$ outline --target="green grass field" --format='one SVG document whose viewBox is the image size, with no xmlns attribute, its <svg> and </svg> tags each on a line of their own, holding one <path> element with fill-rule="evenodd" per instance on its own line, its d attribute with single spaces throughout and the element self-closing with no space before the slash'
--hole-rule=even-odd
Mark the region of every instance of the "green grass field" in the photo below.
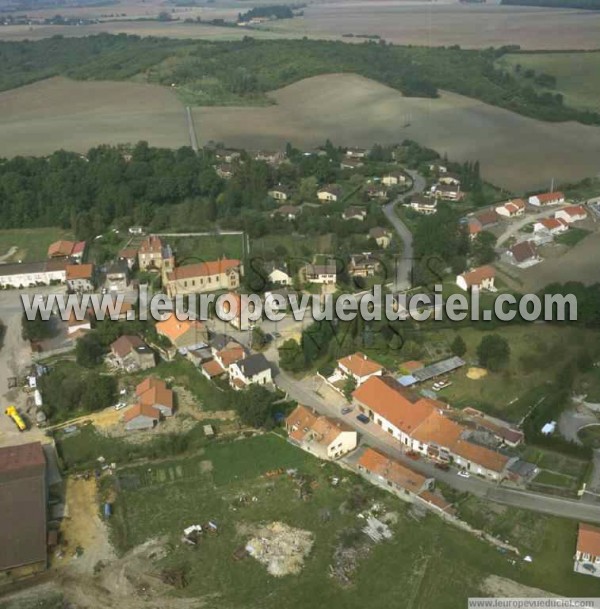
<svg viewBox="0 0 600 609">
<path fill-rule="evenodd" d="M 303 608 L 318 600 L 318 606 L 370 609 L 398 606 L 398 598 L 403 598 L 401 607 L 455 609 L 464 605 L 468 596 L 476 596 L 484 579 L 491 573 L 551 591 L 575 595 L 590 594 L 596 584 L 572 573 L 570 562 L 576 535 L 576 523 L 503 508 L 485 511 L 490 530 L 511 540 L 524 552 L 533 553 L 535 563 L 528 565 L 518 560 L 516 564 L 484 542 L 430 514 L 422 522 L 409 517 L 407 504 L 331 464 L 324 464 L 288 444 L 285 440 L 273 434 L 222 444 L 209 445 L 199 456 L 118 469 L 113 518 L 109 521 L 112 539 L 121 553 L 150 538 L 167 535 L 169 553 L 160 565 L 186 569 L 188 585 L 178 595 L 219 599 L 219 606 L 275 608 L 282 607 Z M 248 540 L 253 525 L 278 520 L 313 533 L 315 543 L 300 575 L 272 578 L 264 567 L 249 557 L 239 562 L 232 559 L 232 552 Z M 328 574 L 334 551 L 342 534 L 348 535 L 363 523 L 356 513 L 376 502 L 384 511 L 397 513 L 393 540 L 373 546 L 370 553 L 359 562 L 352 587 L 344 589 Z M 219 534 L 202 539 L 197 549 L 179 543 L 182 527 L 210 520 L 218 522 Z M 300 500 L 295 483 L 289 476 L 265 477 L 267 470 L 292 467 L 312 481 L 309 500 Z M 344 479 L 336 488 L 330 484 L 332 474 Z M 475 519 L 481 506 L 469 505 L 471 516 Z M 240 496 L 257 499 L 240 502 Z"/>
<path fill-rule="evenodd" d="M 47 258 L 47 253 L 48 247 L 51 243 L 60 239 L 73 239 L 72 232 L 58 228 L 50 228 L 14 229 L 0 230 L 0 261 L 8 263 L 21 261 L 26 262 L 43 260 Z"/>
<path fill-rule="evenodd" d="M 538 484 L 573 490 L 577 487 L 577 481 L 573 478 L 559 473 L 546 470 L 543 470 L 534 478 L 533 483 Z"/>
<path fill-rule="evenodd" d="M 525 324 L 518 326 L 504 326 L 487 332 L 471 327 L 437 332 L 426 339 L 444 343 L 449 346 L 456 334 L 460 334 L 467 344 L 467 352 L 464 358 L 468 364 L 450 376 L 453 385 L 440 392 L 440 396 L 448 399 L 451 404 L 458 407 L 473 406 L 513 421 L 519 421 L 544 394 L 546 382 L 554 379 L 560 368 L 586 344 L 592 346 L 598 335 L 572 327 L 541 324 Z M 483 379 L 474 380 L 467 377 L 468 368 L 477 363 L 476 349 L 485 333 L 497 333 L 507 339 L 511 352 L 509 364 L 504 371 L 487 374 Z"/>
<path fill-rule="evenodd" d="M 544 73 L 556 77 L 556 90 L 564 95 L 566 104 L 580 109 L 596 111 L 600 111 L 600 52 L 579 53 L 561 52 L 554 53 L 538 53 L 510 54 L 503 57 L 499 60 L 499 64 L 512 72 L 519 63 L 523 72 L 528 69 L 533 69 L 537 74 Z"/>
<path fill-rule="evenodd" d="M 555 238 L 555 242 L 566 245 L 572 247 L 576 245 L 588 235 L 589 235 L 591 231 L 579 228 L 573 227 L 566 232 L 560 235 Z"/>
<path fill-rule="evenodd" d="M 172 247 L 175 252 L 177 258 L 178 264 L 185 264 L 212 260 L 224 257 L 241 259 L 243 255 L 244 251 L 243 239 L 242 235 L 208 235 L 210 236 L 187 237 L 165 237 L 165 241 Z"/>
<path fill-rule="evenodd" d="M 590 446 L 595 449 L 600 448 L 600 424 L 581 429 L 578 434 L 580 439 L 585 445 Z"/>
</svg>

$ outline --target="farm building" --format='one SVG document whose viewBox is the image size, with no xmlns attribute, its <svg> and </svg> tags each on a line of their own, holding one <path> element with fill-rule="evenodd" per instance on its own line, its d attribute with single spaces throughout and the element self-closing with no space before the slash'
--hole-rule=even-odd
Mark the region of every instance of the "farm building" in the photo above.
<svg viewBox="0 0 600 609">
<path fill-rule="evenodd" d="M 47 568 L 47 464 L 42 445 L 38 442 L 0 448 L 0 573 L 10 571 L 10 577 L 18 578 L 37 573 Z"/>
</svg>

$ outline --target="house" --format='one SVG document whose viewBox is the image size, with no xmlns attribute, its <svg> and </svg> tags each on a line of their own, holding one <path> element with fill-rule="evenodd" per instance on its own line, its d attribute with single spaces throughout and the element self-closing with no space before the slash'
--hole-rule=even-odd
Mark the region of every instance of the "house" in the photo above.
<svg viewBox="0 0 600 609">
<path fill-rule="evenodd" d="M 276 201 L 281 202 L 285 202 L 290 198 L 291 194 L 291 190 L 287 187 L 280 184 L 274 187 L 268 191 L 268 195 Z"/>
<path fill-rule="evenodd" d="M 402 499 L 411 502 L 420 494 L 433 488 L 434 478 L 427 478 L 412 469 L 374 449 L 367 447 L 363 451 L 356 463 L 358 471 L 368 480 L 393 492 Z"/>
<path fill-rule="evenodd" d="M 420 194 L 417 194 L 412 197 L 410 201 L 406 206 L 412 209 L 416 212 L 425 215 L 431 215 L 437 213 L 437 200 L 431 198 Z"/>
<path fill-rule="evenodd" d="M 127 410 L 123 417 L 125 431 L 135 431 L 153 429 L 160 419 L 160 412 L 152 406 L 146 404 L 136 403 Z"/>
<path fill-rule="evenodd" d="M 587 217 L 587 213 L 585 209 L 581 204 L 576 206 L 569 206 L 558 211 L 554 215 L 555 219 L 561 220 L 569 224 L 579 221 L 585 220 Z"/>
<path fill-rule="evenodd" d="M 328 185 L 321 188 L 317 191 L 317 197 L 320 202 L 337 202 L 340 197 L 342 193 L 341 188 L 337 185 Z"/>
<path fill-rule="evenodd" d="M 51 244 L 48 249 L 48 258 L 70 258 L 77 263 L 82 261 L 87 242 L 83 241 L 76 242 L 64 240 L 60 240 Z"/>
<path fill-rule="evenodd" d="M 223 179 L 227 180 L 232 178 L 234 174 L 234 165 L 228 162 L 218 164 L 215 168 L 217 175 Z"/>
<path fill-rule="evenodd" d="M 162 241 L 158 236 L 151 235 L 143 240 L 138 250 L 138 266 L 142 271 L 151 270 L 158 270 L 162 269 L 165 253 Z"/>
<path fill-rule="evenodd" d="M 40 442 L 32 442 L 13 446 L 4 446 L 0 448 L 0 537 L 0 572 L 4 580 L 20 578 L 38 573 L 47 568 L 47 523 L 48 481 L 46 456 Z"/>
<path fill-rule="evenodd" d="M 496 213 L 501 216 L 508 218 L 519 217 L 524 215 L 526 205 L 524 200 L 520 199 L 513 199 L 495 208 Z"/>
<path fill-rule="evenodd" d="M 289 440 L 319 458 L 330 460 L 338 459 L 356 448 L 358 440 L 358 433 L 345 423 L 325 416 L 319 415 L 313 410 L 299 404 L 286 419 L 286 429 Z"/>
<path fill-rule="evenodd" d="M 364 162 L 360 159 L 349 157 L 345 157 L 340 163 L 340 169 L 347 169 L 351 170 L 359 168 L 364 166 Z"/>
<path fill-rule="evenodd" d="M 342 215 L 342 219 L 347 220 L 353 220 L 364 221 L 367 216 L 367 211 L 363 208 L 358 207 L 354 206 L 350 206 L 345 210 Z"/>
<path fill-rule="evenodd" d="M 569 225 L 565 220 L 561 220 L 556 218 L 545 218 L 533 224 L 534 233 L 542 232 L 546 232 L 552 235 L 560 234 L 567 231 L 569 227 Z"/>
<path fill-rule="evenodd" d="M 208 344 L 208 333 L 206 327 L 202 322 L 195 320 L 178 320 L 175 314 L 171 313 L 163 320 L 157 323 L 155 327 L 157 333 L 169 339 L 172 344 L 180 351 L 184 352 L 195 349 Z"/>
<path fill-rule="evenodd" d="M 177 295 L 187 295 L 195 293 L 203 293 L 224 290 L 233 290 L 239 287 L 242 274 L 242 265 L 240 260 L 223 258 L 219 260 L 196 263 L 180 266 L 173 269 L 165 274 L 166 291 L 169 297 L 173 298 Z"/>
<path fill-rule="evenodd" d="M 565 197 L 564 193 L 560 192 L 548 192 L 546 193 L 542 193 L 529 197 L 528 202 L 531 206 L 542 207 L 553 205 L 563 204 L 565 201 Z"/>
<path fill-rule="evenodd" d="M 129 283 L 129 266 L 125 261 L 121 261 L 109 265 L 106 272 L 105 288 L 110 292 L 125 292 Z"/>
<path fill-rule="evenodd" d="M 128 233 L 132 235 L 143 235 L 144 233 L 144 228 L 141 226 L 132 226 L 128 228 Z"/>
<path fill-rule="evenodd" d="M 94 291 L 94 268 L 93 264 L 68 264 L 66 267 L 66 279 L 69 290 L 79 293 Z"/>
<path fill-rule="evenodd" d="M 84 315 L 83 319 L 78 319 L 73 311 L 71 311 L 69 318 L 67 322 L 67 334 L 69 338 L 74 340 L 80 338 L 82 335 L 91 330 L 91 323 L 87 315 Z"/>
<path fill-rule="evenodd" d="M 252 158 L 256 161 L 262 161 L 272 166 L 277 166 L 284 162 L 286 157 L 285 152 L 281 151 L 258 151 L 252 154 Z"/>
<path fill-rule="evenodd" d="M 452 456 L 455 464 L 469 472 L 480 475 L 492 480 L 499 480 L 503 478 L 509 465 L 517 459 L 515 458 L 510 458 L 498 452 L 474 443 L 470 441 L 461 439 L 455 445 L 452 450 Z"/>
<path fill-rule="evenodd" d="M 574 558 L 574 571 L 581 574 L 600 577 L 600 528 L 584 523 L 579 524 L 575 557 Z"/>
<path fill-rule="evenodd" d="M 429 171 L 437 175 L 438 174 L 444 174 L 448 172 L 448 170 L 447 166 L 438 162 L 429 165 Z"/>
<path fill-rule="evenodd" d="M 388 188 L 380 184 L 368 184 L 365 189 L 365 193 L 368 199 L 373 200 L 378 200 L 384 202 L 388 200 L 389 197 Z"/>
<path fill-rule="evenodd" d="M 143 406 L 150 406 L 156 409 L 161 417 L 169 417 L 173 415 L 174 405 L 173 392 L 169 389 L 164 381 L 155 377 L 148 377 L 138 384 L 135 392 L 139 403 Z"/>
<path fill-rule="evenodd" d="M 226 373 L 227 371 L 219 362 L 214 359 L 208 361 L 201 364 L 201 372 L 208 380 L 212 380 Z"/>
<path fill-rule="evenodd" d="M 268 280 L 271 284 L 281 286 L 288 286 L 292 285 L 293 281 L 292 277 L 287 273 L 287 268 L 279 266 L 272 266 L 268 272 Z"/>
<path fill-rule="evenodd" d="M 378 246 L 383 249 L 387 249 L 391 243 L 392 236 L 392 232 L 382 227 L 375 227 L 369 230 L 369 238 L 375 240 Z"/>
<path fill-rule="evenodd" d="M 495 268 L 489 265 L 484 265 L 486 266 L 479 267 L 468 272 L 458 275 L 456 279 L 456 285 L 466 291 L 475 287 L 480 290 L 487 289 L 485 290 L 495 291 L 494 283 L 495 277 Z"/>
<path fill-rule="evenodd" d="M 477 429 L 483 430 L 493 435 L 501 443 L 514 448 L 521 444 L 524 440 L 524 436 L 523 432 L 506 422 L 491 416 L 487 415 L 480 411 L 471 407 L 466 407 L 461 411 L 461 415 L 466 418 L 476 426 Z"/>
<path fill-rule="evenodd" d="M 331 285 L 336 283 L 337 272 L 335 261 L 331 260 L 325 264 L 310 264 L 305 266 L 303 270 L 307 282 L 317 284 Z"/>
<path fill-rule="evenodd" d="M 404 184 L 408 180 L 405 174 L 401 172 L 390 173 L 385 175 L 381 178 L 381 182 L 386 186 L 392 187 Z"/>
<path fill-rule="evenodd" d="M 214 154 L 216 159 L 227 163 L 231 163 L 237 160 L 241 157 L 241 153 L 234 149 L 220 148 L 214 149 Z"/>
<path fill-rule="evenodd" d="M 120 251 L 118 255 L 118 261 L 126 264 L 129 270 L 133 270 L 137 264 L 138 254 L 138 249 L 129 247 L 131 248 L 126 248 Z"/>
<path fill-rule="evenodd" d="M 247 353 L 243 346 L 231 339 L 223 348 L 215 351 L 214 347 L 212 348 L 214 359 L 226 372 L 232 364 L 242 360 L 246 357 Z"/>
<path fill-rule="evenodd" d="M 451 184 L 437 183 L 432 189 L 432 193 L 434 197 L 450 201 L 457 201 L 462 197 L 461 193 L 460 184 Z"/>
<path fill-rule="evenodd" d="M 49 285 L 66 282 L 66 263 L 62 260 L 47 260 L 47 261 L 24 263 L 14 263 L 0 264 L 0 287 L 24 288 L 41 285 Z"/>
<path fill-rule="evenodd" d="M 483 229 L 480 221 L 476 217 L 472 217 L 467 219 L 466 225 L 466 230 L 470 240 L 475 240 L 480 233 L 481 233 Z"/>
<path fill-rule="evenodd" d="M 348 273 L 353 277 L 373 277 L 380 270 L 381 262 L 369 253 L 357 254 L 351 256 L 348 268 Z"/>
<path fill-rule="evenodd" d="M 338 368 L 342 374 L 355 380 L 357 386 L 359 386 L 373 376 L 381 376 L 384 369 L 382 365 L 370 359 L 364 354 L 359 351 L 338 360 Z"/>
<path fill-rule="evenodd" d="M 480 223 L 482 229 L 485 230 L 499 223 L 500 217 L 494 209 L 487 209 L 472 216 Z"/>
<path fill-rule="evenodd" d="M 293 220 L 297 219 L 302 212 L 302 206 L 283 205 L 274 210 L 272 216 L 280 215 L 281 216 L 288 220 Z"/>
<path fill-rule="evenodd" d="M 155 359 L 153 351 L 146 344 L 141 338 L 135 335 L 123 335 L 111 344 L 110 349 L 114 360 L 119 367 L 128 371 L 139 370 L 145 370 L 155 366 Z"/>
<path fill-rule="evenodd" d="M 262 353 L 256 353 L 234 363 L 229 366 L 228 370 L 230 385 L 235 389 L 243 389 L 252 384 L 261 385 L 269 384 L 272 382 L 271 365 Z"/>
<path fill-rule="evenodd" d="M 444 175 L 440 175 L 438 179 L 438 183 L 446 185 L 456 186 L 460 187 L 461 183 L 460 178 L 455 174 L 446 172 L 442 174 Z"/>
<path fill-rule="evenodd" d="M 349 147 L 351 148 L 347 148 L 345 153 L 347 158 L 363 159 L 367 157 L 369 152 L 367 149 L 354 147 Z"/>
<path fill-rule="evenodd" d="M 507 252 L 507 257 L 511 263 L 521 268 L 526 268 L 538 263 L 541 259 L 537 251 L 535 244 L 532 241 L 528 240 L 513 245 Z"/>
</svg>

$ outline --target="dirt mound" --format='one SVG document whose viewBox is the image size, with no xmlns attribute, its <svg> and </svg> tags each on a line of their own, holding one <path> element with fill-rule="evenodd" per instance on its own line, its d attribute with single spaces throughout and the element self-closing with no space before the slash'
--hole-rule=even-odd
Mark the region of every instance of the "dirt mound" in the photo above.
<svg viewBox="0 0 600 609">
<path fill-rule="evenodd" d="M 269 573 L 274 576 L 279 577 L 291 574 L 298 574 L 302 569 L 305 559 L 311 551 L 314 541 L 312 532 L 293 528 L 281 522 L 275 522 L 259 527 L 255 532 L 254 537 L 250 539 L 246 545 L 247 552 L 262 564 L 266 566 Z"/>
<path fill-rule="evenodd" d="M 475 367 L 470 367 L 466 374 L 467 378 L 474 380 L 479 380 L 487 376 L 488 372 L 485 368 Z"/>
</svg>

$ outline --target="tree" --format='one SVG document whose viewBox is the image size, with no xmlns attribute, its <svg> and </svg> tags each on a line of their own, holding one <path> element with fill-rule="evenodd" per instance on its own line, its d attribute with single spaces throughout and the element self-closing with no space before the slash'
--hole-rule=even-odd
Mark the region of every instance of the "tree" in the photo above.
<svg viewBox="0 0 600 609">
<path fill-rule="evenodd" d="M 495 244 L 496 246 L 496 236 L 492 233 L 488 231 L 483 231 L 477 235 L 477 236 L 473 242 L 471 252 L 474 259 L 475 265 L 479 266 L 491 263 L 496 259 Z"/>
<path fill-rule="evenodd" d="M 480 365 L 492 371 L 498 371 L 505 367 L 509 360 L 510 356 L 510 348 L 506 339 L 499 335 L 494 334 L 484 336 L 477 348 L 477 355 Z"/>
<path fill-rule="evenodd" d="M 451 344 L 450 349 L 453 354 L 458 357 L 463 357 L 467 350 L 467 346 L 464 340 L 460 335 L 456 335 L 456 336 Z"/>
<path fill-rule="evenodd" d="M 252 348 L 255 350 L 261 350 L 267 345 L 268 341 L 265 332 L 258 326 L 254 326 L 252 333 Z"/>
<path fill-rule="evenodd" d="M 302 347 L 293 339 L 287 339 L 279 348 L 279 362 L 282 369 L 292 372 L 299 372 L 304 368 L 305 362 Z"/>
<path fill-rule="evenodd" d="M 100 362 L 104 353 L 104 349 L 100 339 L 95 332 L 92 332 L 80 338 L 77 342 L 75 351 L 76 355 L 76 361 L 78 365 L 88 368 L 92 368 L 98 365 Z"/>
<path fill-rule="evenodd" d="M 350 376 L 346 380 L 343 387 L 343 392 L 345 397 L 348 402 L 352 402 L 352 395 L 355 390 L 357 386 L 357 383 L 354 377 Z"/>
<path fill-rule="evenodd" d="M 34 319 L 30 320 L 27 317 L 25 313 L 23 313 L 22 320 L 22 335 L 24 340 L 33 341 L 40 341 L 52 337 L 54 332 L 51 318 L 45 321 L 38 314 Z"/>
<path fill-rule="evenodd" d="M 258 385 L 251 385 L 248 389 L 236 395 L 235 408 L 243 424 L 258 428 L 264 427 L 268 429 L 272 428 L 274 424 L 275 403 L 278 399 L 278 395 Z"/>
</svg>

